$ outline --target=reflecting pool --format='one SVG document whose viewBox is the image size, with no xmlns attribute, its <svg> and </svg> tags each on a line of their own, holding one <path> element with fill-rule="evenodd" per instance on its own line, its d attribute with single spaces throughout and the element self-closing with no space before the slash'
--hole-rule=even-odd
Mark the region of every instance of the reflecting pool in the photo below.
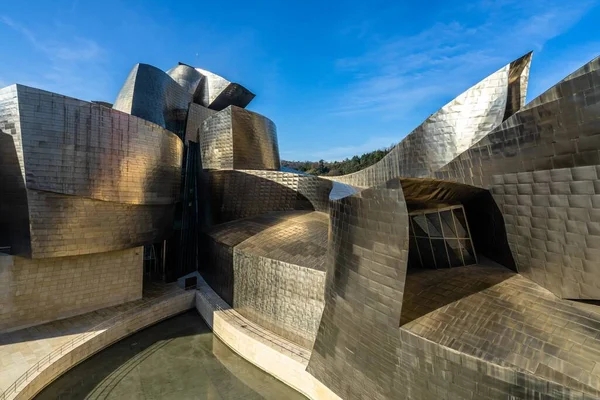
<svg viewBox="0 0 600 400">
<path fill-rule="evenodd" d="M 72 369 L 51 384 L 36 396 L 35 400 L 74 399 L 270 399 L 306 399 L 302 395 L 241 358 L 215 337 L 197 312 L 193 310 L 166 320 L 122 340 L 93 356 Z"/>
</svg>

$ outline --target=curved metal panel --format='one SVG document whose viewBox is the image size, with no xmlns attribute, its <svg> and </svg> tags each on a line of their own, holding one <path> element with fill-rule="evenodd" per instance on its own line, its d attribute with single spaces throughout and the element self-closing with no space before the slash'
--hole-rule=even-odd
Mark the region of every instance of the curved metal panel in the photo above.
<svg viewBox="0 0 600 400">
<path fill-rule="evenodd" d="M 24 177 L 28 188 L 115 202 L 134 204 L 171 204 L 178 200 L 180 183 L 183 146 L 181 140 L 169 131 L 146 121 L 91 103 L 18 85 L 17 96 L 14 100 L 20 109 L 20 134 L 24 156 Z M 42 119 L 44 115 L 49 116 L 47 120 Z"/>
<path fill-rule="evenodd" d="M 255 96 L 255 95 L 244 87 L 236 83 L 232 83 L 224 78 L 207 70 L 196 68 L 196 71 L 206 78 L 201 83 L 198 88 L 195 101 L 206 107 L 219 111 L 231 105 L 243 108 L 245 108 Z"/>
<path fill-rule="evenodd" d="M 148 64 L 137 64 L 133 68 L 120 91 L 114 104 L 113 109 L 145 119 L 171 131 L 180 134 L 183 126 L 181 111 L 185 114 L 194 96 L 190 93 L 163 71 Z"/>
<path fill-rule="evenodd" d="M 563 298 L 584 299 L 600 299 L 600 203 L 596 198 L 600 193 L 600 158 L 600 120 L 598 116 L 600 93 L 600 58 L 596 58 L 534 100 L 523 109 L 435 174 L 437 178 L 455 181 L 490 189 L 504 216 L 509 243 L 519 272 Z"/>
<path fill-rule="evenodd" d="M 600 315 L 593 307 L 562 301 L 533 282 L 502 267 L 492 264 L 436 270 L 406 271 L 408 247 L 408 218 L 400 181 L 395 180 L 383 187 L 373 188 L 332 203 L 328 265 L 325 293 L 325 307 L 307 370 L 343 398 L 354 399 L 371 398 L 394 399 L 435 398 L 441 393 L 452 399 L 490 398 L 497 399 L 513 396 L 524 399 L 551 396 L 561 399 L 600 395 L 600 380 L 592 362 L 600 343 L 594 339 L 588 346 L 572 346 L 570 339 L 597 336 Z M 557 361 L 548 364 L 548 350 Z M 564 325 L 551 323 L 558 320 L 571 321 Z"/>
<path fill-rule="evenodd" d="M 185 141 L 186 143 L 190 141 L 198 143 L 200 140 L 200 134 L 202 127 L 203 122 L 209 117 L 217 112 L 207 108 L 198 104 L 194 103 L 190 103 L 189 105 L 185 131 Z"/>
<path fill-rule="evenodd" d="M 211 210 L 215 222 L 219 223 L 262 214 L 270 211 L 307 210 L 328 211 L 328 197 L 332 186 L 331 182 L 313 176 L 301 175 L 276 171 L 234 170 L 236 171 L 209 171 L 208 179 L 211 196 Z"/>
<path fill-rule="evenodd" d="M 231 106 L 213 115 L 204 121 L 200 136 L 200 141 L 202 165 L 204 169 L 245 169 L 268 170 L 279 170 L 280 166 L 276 127 L 272 121 L 262 115 L 233 106 Z"/>
<path fill-rule="evenodd" d="M 516 111 L 524 102 L 531 55 L 530 53 L 502 68 L 464 92 L 431 116 L 391 150 L 389 154 L 376 164 L 356 173 L 327 178 L 355 186 L 364 187 L 376 186 L 398 177 L 426 177 L 449 162 L 503 122 L 505 115 Z"/>
<path fill-rule="evenodd" d="M 398 398 L 397 386 L 407 384 L 403 382 L 394 382 L 398 361 L 397 351 L 400 338 L 398 327 L 401 311 L 408 252 L 408 219 L 402 189 L 382 187 L 369 189 L 345 198 L 331 202 L 330 223 L 330 237 L 325 294 L 325 307 L 307 370 L 342 398 L 350 399 L 369 398 Z"/>
<path fill-rule="evenodd" d="M 195 96 L 199 86 L 200 86 L 205 78 L 201 73 L 192 67 L 184 64 L 178 63 L 180 64 L 170 69 L 166 72 L 171 78 L 181 86 L 190 94 L 193 96 Z"/>
<path fill-rule="evenodd" d="M 8 164 L 0 171 L 2 204 L 0 220 L 10 235 L 1 246 L 10 245 L 12 253 L 41 258 L 96 253 L 133 247 L 160 240 L 172 226 L 173 205 L 179 198 L 179 192 L 183 143 L 174 134 L 150 122 L 98 105 L 23 86 L 17 85 L 0 91 L 0 113 L 6 118 L 1 126 L 0 140 L 6 145 L 2 147 L 2 164 Z"/>
<path fill-rule="evenodd" d="M 247 318 L 288 339 L 306 348 L 312 348 L 323 308 L 323 296 L 327 242 L 328 217 L 325 213 L 297 211 L 298 212 L 273 213 L 226 223 L 211 228 L 208 232 L 210 239 L 209 249 L 212 273 L 205 274 L 211 286 L 239 312 Z"/>
<path fill-rule="evenodd" d="M 34 190 L 27 190 L 30 219 L 31 258 L 45 258 L 97 253 L 125 249 L 163 240 L 172 228 L 173 221 L 174 205 L 135 205 L 103 201 Z"/>
</svg>

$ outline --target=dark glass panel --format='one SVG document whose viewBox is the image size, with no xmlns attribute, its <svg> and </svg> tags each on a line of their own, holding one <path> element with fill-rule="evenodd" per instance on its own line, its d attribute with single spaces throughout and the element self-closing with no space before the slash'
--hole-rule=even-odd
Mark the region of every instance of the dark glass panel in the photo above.
<svg viewBox="0 0 600 400">
<path fill-rule="evenodd" d="M 433 269 L 437 267 L 436 266 L 431 247 L 429 238 L 416 238 L 419 248 L 424 268 L 429 268 Z"/>
<path fill-rule="evenodd" d="M 475 264 L 476 262 L 474 251 L 473 249 L 471 240 L 467 239 L 459 239 L 461 246 L 465 263 L 465 265 Z"/>
<path fill-rule="evenodd" d="M 450 264 L 448 259 L 448 255 L 446 251 L 445 241 L 442 239 L 435 239 L 431 241 L 435 257 L 436 263 L 437 268 L 449 268 Z"/>
<path fill-rule="evenodd" d="M 463 208 L 457 208 L 452 210 L 456 223 L 456 229 L 457 237 L 462 238 L 466 238 L 468 237 L 467 228 L 466 230 L 467 224 L 467 223 Z"/>
<path fill-rule="evenodd" d="M 433 237 L 442 237 L 442 230 L 439 217 L 439 213 L 435 212 L 433 213 L 425 214 L 427 219 L 428 225 L 428 231 L 430 236 Z"/>
<path fill-rule="evenodd" d="M 456 237 L 454 220 L 452 216 L 452 212 L 449 210 L 440 212 L 440 217 L 442 222 L 442 226 L 443 232 L 445 238 L 454 238 Z"/>
<path fill-rule="evenodd" d="M 461 249 L 459 243 L 457 239 L 447 239 L 446 242 L 450 265 L 452 267 L 463 266 L 463 261 L 461 253 Z"/>
<path fill-rule="evenodd" d="M 410 237 L 409 246 L 408 268 L 423 268 L 423 265 L 422 265 L 418 247 L 416 240 L 414 237 Z"/>
<path fill-rule="evenodd" d="M 420 214 L 421 215 L 415 215 L 411 217 L 412 221 L 412 226 L 414 230 L 414 236 L 419 236 L 426 237 L 428 236 L 427 231 L 427 223 L 426 219 L 424 215 Z"/>
</svg>

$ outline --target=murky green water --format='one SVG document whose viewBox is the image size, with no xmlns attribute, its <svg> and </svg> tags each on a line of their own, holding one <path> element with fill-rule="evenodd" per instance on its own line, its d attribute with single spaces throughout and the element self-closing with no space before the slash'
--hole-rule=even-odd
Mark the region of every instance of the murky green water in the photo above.
<svg viewBox="0 0 600 400">
<path fill-rule="evenodd" d="M 233 352 L 215 337 L 196 311 L 190 311 L 162 322 L 135 334 L 111 346 L 83 362 L 59 378 L 36 396 L 35 400 L 74 399 L 255 399 L 305 399 L 305 397 L 246 361 Z"/>
</svg>

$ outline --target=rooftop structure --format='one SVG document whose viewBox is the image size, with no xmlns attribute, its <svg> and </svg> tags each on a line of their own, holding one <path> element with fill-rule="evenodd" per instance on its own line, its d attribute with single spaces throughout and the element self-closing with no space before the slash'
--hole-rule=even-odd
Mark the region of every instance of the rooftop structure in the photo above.
<svg viewBox="0 0 600 400">
<path fill-rule="evenodd" d="M 373 399 L 411 399 L 600 398 L 600 240 L 600 63 L 597 57 L 529 103 L 525 103 L 531 52 L 499 69 L 430 116 L 378 163 L 354 174 L 336 177 L 317 177 L 281 168 L 275 123 L 245 108 L 254 96 L 249 90 L 212 73 L 180 63 L 166 72 L 145 64 L 135 65 L 111 108 L 17 85 L 0 90 L 0 223 L 0 247 L 11 249 L 0 283 L 0 330 L 13 330 L 140 298 L 143 268 L 141 245 L 146 247 L 146 275 L 168 281 L 197 275 L 235 313 L 307 357 L 305 372 L 323 387 L 314 398 Z M 38 273 L 44 290 L 36 297 L 21 298 Z M 101 281 L 93 296 L 83 295 Z"/>
</svg>

